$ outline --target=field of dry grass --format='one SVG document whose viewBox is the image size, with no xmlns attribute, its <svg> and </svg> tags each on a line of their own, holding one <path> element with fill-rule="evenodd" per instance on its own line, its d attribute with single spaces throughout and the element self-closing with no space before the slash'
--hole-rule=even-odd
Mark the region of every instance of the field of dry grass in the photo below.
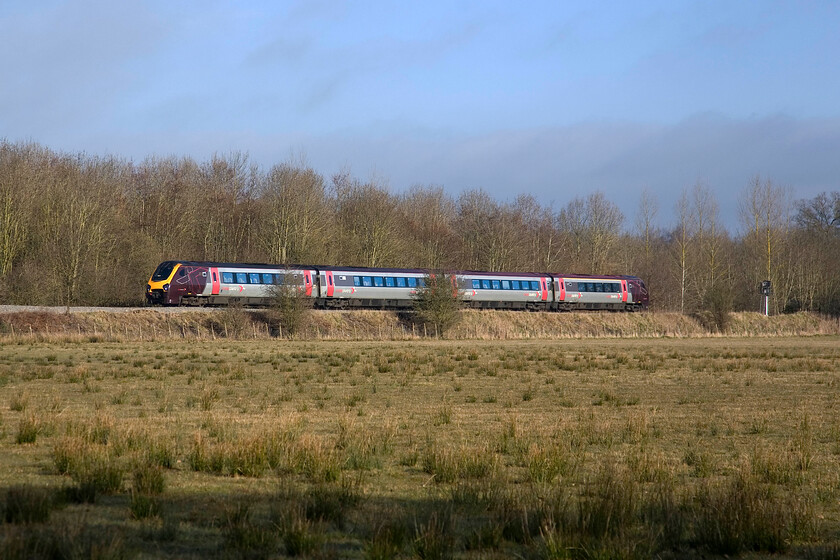
<svg viewBox="0 0 840 560">
<path fill-rule="evenodd" d="M 463 310 L 458 323 L 445 334 L 449 340 L 531 340 L 595 338 L 641 338 L 662 337 L 685 338 L 720 336 L 760 337 L 765 336 L 804 336 L 840 334 L 840 319 L 805 312 L 767 317 L 758 313 L 744 312 L 732 313 L 726 332 L 722 333 L 693 316 L 669 312 L 619 313 L 600 312 L 580 313 L 533 313 L 517 311 L 491 311 Z M 270 340 L 290 337 L 268 310 L 229 308 L 225 309 L 151 308 L 117 313 L 100 311 L 71 313 L 38 311 L 0 313 L 0 341 L 107 341 L 114 342 L 229 339 Z M 297 340 L 417 340 L 436 336 L 430 328 L 416 323 L 410 314 L 370 310 L 310 311 L 301 330 L 292 337 Z"/>
<path fill-rule="evenodd" d="M 526 340 L 370 341 L 365 342 L 202 339 L 112 342 L 100 334 L 39 341 L 24 335 L 7 336 L 0 350 L 0 558 L 144 558 L 401 557 L 438 558 L 631 558 L 783 554 L 791 557 L 840 558 L 840 336 Z"/>
</svg>

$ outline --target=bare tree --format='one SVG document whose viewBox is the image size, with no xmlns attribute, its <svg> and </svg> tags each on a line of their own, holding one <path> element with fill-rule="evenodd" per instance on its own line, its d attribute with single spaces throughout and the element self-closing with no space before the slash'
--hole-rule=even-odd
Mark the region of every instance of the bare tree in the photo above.
<svg viewBox="0 0 840 560">
<path fill-rule="evenodd" d="M 823 192 L 810 200 L 799 201 L 796 206 L 797 210 L 795 221 L 801 228 L 833 235 L 840 236 L 840 192 L 835 191 L 831 193 Z"/>
<path fill-rule="evenodd" d="M 409 265 L 423 268 L 434 269 L 455 265 L 453 256 L 457 249 L 457 241 L 454 230 L 456 211 L 455 201 L 440 187 L 430 187 L 414 186 L 402 197 L 400 204 L 403 210 L 406 231 L 412 238 L 416 260 L 411 261 Z"/>
<path fill-rule="evenodd" d="M 54 164 L 41 212 L 43 250 L 47 256 L 50 270 L 59 290 L 61 303 L 69 306 L 80 301 L 82 283 L 86 272 L 92 281 L 98 278 L 98 270 L 106 264 L 113 239 L 107 232 L 107 227 L 112 214 L 109 184 L 103 167 L 109 167 L 112 162 L 82 161 L 72 158 L 63 158 Z"/>
<path fill-rule="evenodd" d="M 777 260 L 780 255 L 783 241 L 790 225 L 788 193 L 785 189 L 774 184 L 769 180 L 763 180 L 756 175 L 741 194 L 739 210 L 745 229 L 744 242 L 754 262 L 753 275 L 747 280 L 756 287 L 763 280 L 770 280 L 775 285 L 774 294 L 771 300 L 777 313 L 790 292 L 792 279 Z"/>
<path fill-rule="evenodd" d="M 484 190 L 472 190 L 462 193 L 457 202 L 458 213 L 456 228 L 463 241 L 464 251 L 463 261 L 468 268 L 477 268 L 492 271 L 508 270 L 512 264 L 519 237 L 519 231 L 515 214 L 510 208 L 495 202 Z"/>
<path fill-rule="evenodd" d="M 385 186 L 380 184 L 375 180 L 362 184 L 345 175 L 336 175 L 333 179 L 333 186 L 336 192 L 337 218 L 343 229 L 340 241 L 343 245 L 342 255 L 348 264 L 373 267 L 380 266 L 399 266 L 405 257 L 403 249 L 403 239 L 400 217 L 398 212 L 397 199 L 390 194 Z"/>
<path fill-rule="evenodd" d="M 226 157 L 215 155 L 209 163 L 201 167 L 202 189 L 209 195 L 203 200 L 205 207 L 201 221 L 203 233 L 203 260 L 234 261 L 248 259 L 252 251 L 253 196 L 258 179 L 258 169 L 249 162 L 247 154 L 233 153 Z"/>
<path fill-rule="evenodd" d="M 618 206 L 612 202 L 601 192 L 596 192 L 587 197 L 587 209 L 591 246 L 591 269 L 593 273 L 602 273 L 608 271 L 610 254 L 620 234 L 624 218 Z"/>
<path fill-rule="evenodd" d="M 697 183 L 692 190 L 692 204 L 694 228 L 694 241 L 692 245 L 697 252 L 695 286 L 699 300 L 703 301 L 707 296 L 708 291 L 714 287 L 721 288 L 718 284 L 720 273 L 720 258 L 722 241 L 720 231 L 718 205 L 712 192 L 707 186 L 701 183 Z"/>
<path fill-rule="evenodd" d="M 260 242 L 263 250 L 272 262 L 285 263 L 319 262 L 325 257 L 319 238 L 323 233 L 327 225 L 329 217 L 327 209 L 325 184 L 323 178 L 310 167 L 301 162 L 300 166 L 286 163 L 272 168 L 263 182 L 259 194 L 263 210 L 260 225 Z"/>
<path fill-rule="evenodd" d="M 595 192 L 585 199 L 575 198 L 559 213 L 559 225 L 567 234 L 571 241 L 573 261 L 577 266 L 583 268 L 582 272 L 601 273 L 608 272 L 611 253 L 620 234 L 624 217 L 617 205 L 608 200 L 603 192 Z M 588 259 L 583 258 L 587 255 Z"/>
<path fill-rule="evenodd" d="M 557 218 L 551 208 L 541 206 L 532 195 L 519 195 L 514 202 L 513 210 L 517 216 L 517 220 L 521 225 L 523 236 L 519 242 L 526 246 L 528 250 L 522 251 L 522 257 L 516 266 L 522 269 L 545 271 L 556 270 L 561 263 L 561 255 L 564 249 L 563 238 L 558 229 Z"/>
<path fill-rule="evenodd" d="M 680 312 L 684 313 L 686 309 L 686 297 L 688 292 L 690 251 L 693 228 L 688 191 L 684 189 L 675 209 L 678 221 L 672 235 L 673 256 L 676 263 L 679 289 Z"/>
<path fill-rule="evenodd" d="M 204 258 L 204 245 L 203 232 L 208 209 L 204 200 L 206 195 L 201 186 L 200 170 L 196 162 L 188 158 L 179 159 L 175 158 L 159 159 L 150 158 L 133 168 L 132 179 L 126 196 L 135 231 L 145 236 L 159 255 L 159 259 L 186 258 L 199 259 Z"/>
<path fill-rule="evenodd" d="M 656 199 L 648 188 L 642 190 L 636 217 L 636 229 L 643 241 L 643 252 L 646 262 L 649 262 L 652 254 L 652 243 L 655 230 L 655 223 L 658 210 L 658 204 Z"/>
<path fill-rule="evenodd" d="M 23 251 L 28 236 L 30 208 L 36 177 L 30 171 L 32 153 L 38 150 L 34 145 L 24 145 L 14 146 L 3 143 L 0 147 L 0 280 L 5 280 L 9 274 L 13 265 Z"/>
</svg>

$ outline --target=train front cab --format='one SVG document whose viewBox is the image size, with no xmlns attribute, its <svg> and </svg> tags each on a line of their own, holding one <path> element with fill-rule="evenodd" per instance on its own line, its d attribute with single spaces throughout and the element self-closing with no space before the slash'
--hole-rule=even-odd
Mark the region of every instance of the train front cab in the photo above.
<svg viewBox="0 0 840 560">
<path fill-rule="evenodd" d="M 167 261 L 160 264 L 155 271 L 147 284 L 146 293 L 146 301 L 151 305 L 178 305 L 189 302 L 196 302 L 203 295 L 208 284 L 209 268 L 196 263 L 173 261 Z"/>
<path fill-rule="evenodd" d="M 159 264 L 147 283 L 146 290 L 146 302 L 150 305 L 165 305 L 169 303 L 168 299 L 169 291 L 173 277 L 181 265 L 178 261 L 166 261 Z"/>
<path fill-rule="evenodd" d="M 648 309 L 649 303 L 649 293 L 642 279 L 632 276 L 627 276 L 626 279 L 632 305 L 627 309 L 630 311 L 639 311 Z"/>
</svg>

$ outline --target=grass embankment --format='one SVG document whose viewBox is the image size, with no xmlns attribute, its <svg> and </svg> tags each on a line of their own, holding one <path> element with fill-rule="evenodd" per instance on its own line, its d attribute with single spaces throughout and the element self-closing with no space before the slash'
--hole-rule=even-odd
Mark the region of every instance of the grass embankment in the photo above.
<svg viewBox="0 0 840 560">
<path fill-rule="evenodd" d="M 0 558 L 67 557 L 271 558 L 275 556 L 469 558 L 674 558 L 786 553 L 796 557 L 837 558 L 840 544 L 840 336 L 801 338 L 671 338 L 628 340 L 351 342 L 194 340 L 125 343 L 68 341 L 0 344 Z"/>
<path fill-rule="evenodd" d="M 537 313 L 502 311 L 462 311 L 459 323 L 445 334 L 448 340 L 510 340 L 590 338 L 633 338 L 734 336 L 800 336 L 840 334 L 840 320 L 807 313 L 765 317 L 757 313 L 733 313 L 725 332 L 719 333 L 694 317 L 677 313 Z M 122 313 L 101 312 L 79 313 L 24 312 L 0 314 L 0 336 L 8 340 L 46 340 L 135 341 L 189 339 L 272 339 L 289 337 L 267 311 L 259 310 L 225 309 L 171 313 L 151 309 Z M 312 311 L 306 319 L 304 327 L 293 338 L 301 340 L 407 340 L 435 337 L 433 330 L 413 323 L 411 315 L 379 311 Z"/>
</svg>

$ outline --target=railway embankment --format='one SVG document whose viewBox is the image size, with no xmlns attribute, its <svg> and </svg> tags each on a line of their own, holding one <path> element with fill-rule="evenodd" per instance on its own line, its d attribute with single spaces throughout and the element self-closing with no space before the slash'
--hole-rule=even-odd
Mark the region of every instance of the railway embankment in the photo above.
<svg viewBox="0 0 840 560">
<path fill-rule="evenodd" d="M 224 309 L 171 311 L 163 309 L 107 310 L 73 310 L 69 311 L 41 310 L 8 310 L 0 312 L 0 340 L 5 342 L 64 339 L 86 341 L 139 341 L 185 339 L 258 339 L 341 340 L 419 340 L 437 336 L 433 328 L 414 322 L 410 314 L 379 311 L 311 311 L 300 330 L 293 335 L 284 331 L 276 316 L 265 310 Z M 446 340 L 505 340 L 599 338 L 682 338 L 732 336 L 741 337 L 840 335 L 840 320 L 811 313 L 799 313 L 765 317 L 759 313 L 732 313 L 723 333 L 695 316 L 667 312 L 623 313 L 594 312 L 586 313 L 533 313 L 517 311 L 468 311 L 461 312 L 460 321 L 445 333 Z"/>
</svg>

